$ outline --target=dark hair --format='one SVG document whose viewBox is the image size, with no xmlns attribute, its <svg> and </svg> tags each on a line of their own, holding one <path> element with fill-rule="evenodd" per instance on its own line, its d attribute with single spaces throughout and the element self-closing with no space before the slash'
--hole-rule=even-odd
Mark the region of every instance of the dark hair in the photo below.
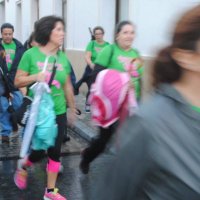
<svg viewBox="0 0 200 200">
<path fill-rule="evenodd" d="M 57 16 L 52 15 L 50 16 L 46 16 L 38 20 L 35 24 L 35 32 L 34 30 L 35 41 L 43 46 L 47 44 L 49 41 L 52 30 L 54 29 L 57 22 L 61 22 L 64 26 L 65 25 L 64 20 L 61 18 Z"/>
<path fill-rule="evenodd" d="M 115 37 L 115 42 L 117 42 L 116 39 L 117 35 L 122 29 L 125 25 L 129 25 L 134 26 L 134 25 L 131 21 L 125 20 L 126 21 L 122 21 L 117 24 L 115 28 L 115 32 L 114 39 Z"/>
<path fill-rule="evenodd" d="M 4 23 L 3 25 L 2 23 L 1 30 L 1 34 L 3 31 L 3 29 L 8 28 L 12 29 L 14 33 L 14 26 L 12 24 L 8 23 Z"/>
<path fill-rule="evenodd" d="M 186 50 L 196 51 L 197 45 L 198 40 L 200 40 L 200 6 L 196 6 L 196 7 L 190 10 L 184 14 L 178 22 L 174 31 L 172 38 L 172 44 L 168 47 L 161 50 L 158 54 L 153 66 L 153 84 L 156 88 L 160 83 L 172 83 L 180 79 L 180 78 L 182 74 L 182 69 L 175 61 L 172 57 L 172 51 L 176 48 L 178 48 Z"/>
<path fill-rule="evenodd" d="M 36 33 L 32 32 L 29 37 L 25 42 L 24 45 L 25 49 L 28 49 L 32 47 L 31 43 L 35 40 L 35 34 Z"/>
<path fill-rule="evenodd" d="M 99 26 L 96 26 L 95 28 L 94 26 L 93 33 L 95 36 L 95 32 L 98 30 L 102 31 L 103 35 L 105 33 L 103 27 Z"/>
</svg>

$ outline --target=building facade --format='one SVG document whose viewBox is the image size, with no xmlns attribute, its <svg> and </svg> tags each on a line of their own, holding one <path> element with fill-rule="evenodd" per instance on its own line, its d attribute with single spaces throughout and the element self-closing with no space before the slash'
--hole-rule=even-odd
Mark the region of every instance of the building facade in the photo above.
<svg viewBox="0 0 200 200">
<path fill-rule="evenodd" d="M 145 65 L 149 67 L 151 61 L 158 49 L 165 45 L 170 41 L 171 33 L 174 24 L 180 15 L 187 9 L 195 5 L 200 4 L 200 0 L 118 0 L 0 0 L 0 25 L 5 22 L 9 22 L 13 24 L 15 28 L 14 36 L 22 42 L 24 42 L 29 36 L 33 29 L 34 23 L 36 21 L 40 18 L 47 15 L 58 15 L 64 18 L 66 25 L 66 32 L 65 47 L 67 50 L 68 55 L 75 69 L 78 79 L 81 75 L 85 66 L 84 55 L 84 51 L 87 44 L 90 39 L 89 27 L 93 28 L 98 25 L 104 27 L 105 31 L 105 41 L 113 42 L 115 24 L 123 20 L 132 20 L 136 26 L 136 38 L 133 46 L 140 51 L 145 60 Z M 147 75 L 150 67 L 147 68 Z"/>
</svg>

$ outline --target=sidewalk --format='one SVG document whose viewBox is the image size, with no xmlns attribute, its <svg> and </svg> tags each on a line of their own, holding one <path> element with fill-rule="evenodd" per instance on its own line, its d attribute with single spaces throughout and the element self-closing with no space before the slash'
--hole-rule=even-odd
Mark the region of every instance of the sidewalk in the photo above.
<svg viewBox="0 0 200 200">
<path fill-rule="evenodd" d="M 85 96 L 82 94 L 80 94 L 76 96 L 75 95 L 76 107 L 81 110 L 81 115 L 78 116 L 75 125 L 72 129 L 73 130 L 83 138 L 87 140 L 88 141 L 90 141 L 96 136 L 97 132 L 97 126 L 96 128 L 92 122 L 91 123 L 90 113 L 85 113 Z"/>
<path fill-rule="evenodd" d="M 76 102 L 77 108 L 79 108 L 82 112 L 80 116 L 77 116 L 77 120 L 73 128 L 67 130 L 70 137 L 70 141 L 63 144 L 62 147 L 62 155 L 69 155 L 80 154 L 80 151 L 87 145 L 87 141 L 91 141 L 96 135 L 97 130 L 93 125 L 90 119 L 90 115 L 89 113 L 85 113 L 85 96 L 81 94 L 80 94 L 75 97 L 76 98 Z M 7 160 L 18 159 L 19 153 L 20 151 L 21 141 L 20 130 L 18 134 L 13 134 L 10 138 L 10 144 L 9 146 L 1 143 L 1 140 L 0 143 L 0 161 Z"/>
</svg>

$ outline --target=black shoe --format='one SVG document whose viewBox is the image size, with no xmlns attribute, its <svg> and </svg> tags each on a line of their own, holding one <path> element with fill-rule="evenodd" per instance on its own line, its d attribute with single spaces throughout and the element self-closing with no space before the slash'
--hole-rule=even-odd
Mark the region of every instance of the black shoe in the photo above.
<svg viewBox="0 0 200 200">
<path fill-rule="evenodd" d="M 79 93 L 79 89 L 75 88 L 74 89 L 74 95 L 78 95 Z"/>
<path fill-rule="evenodd" d="M 82 159 L 79 166 L 80 169 L 83 174 L 88 174 L 89 170 L 89 163 L 86 162 Z"/>
<path fill-rule="evenodd" d="M 63 142 L 64 143 L 70 141 L 70 137 L 66 135 L 64 135 Z"/>
<path fill-rule="evenodd" d="M 76 113 L 77 115 L 81 115 L 81 111 L 77 108 L 76 109 Z"/>
</svg>

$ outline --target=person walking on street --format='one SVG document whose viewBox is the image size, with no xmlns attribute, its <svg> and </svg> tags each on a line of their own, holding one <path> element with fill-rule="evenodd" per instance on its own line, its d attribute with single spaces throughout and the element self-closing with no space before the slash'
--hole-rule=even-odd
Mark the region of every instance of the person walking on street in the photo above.
<svg viewBox="0 0 200 200">
<path fill-rule="evenodd" d="M 200 159 L 199 155 L 200 149 L 199 140 L 200 142 L 200 94 L 199 90 L 200 86 L 200 4 L 183 14 L 177 23 L 169 46 L 161 50 L 158 54 L 153 66 L 154 92 L 151 98 L 140 107 L 137 114 L 128 120 L 118 134 L 124 135 L 121 141 L 123 146 L 108 170 L 100 185 L 97 184 L 97 190 L 91 199 L 100 200 L 131 200 L 135 199 L 140 200 L 159 200 L 163 199 L 170 200 L 200 200 L 200 176 L 199 171 Z"/>
<path fill-rule="evenodd" d="M 20 91 L 14 86 L 14 80 L 18 66 L 18 65 L 23 54 L 25 50 L 24 49 L 23 45 L 17 39 L 13 38 L 14 28 L 12 24 L 8 23 L 4 23 L 1 27 L 1 32 L 2 38 L 0 38 L 0 65 L 2 76 L 4 80 L 4 84 L 7 89 L 6 90 L 4 94 L 0 96 L 0 119 L 2 143 L 6 143 L 9 144 L 9 137 L 11 134 L 13 130 L 10 118 L 11 118 L 11 113 L 10 115 L 9 108 L 11 102 L 13 107 L 15 109 L 17 109 L 21 105 L 23 96 L 22 95 Z"/>
<path fill-rule="evenodd" d="M 68 59 L 65 52 L 63 52 L 60 48 L 63 44 L 65 32 L 64 29 L 64 22 L 62 18 L 55 16 L 47 16 L 42 18 L 38 21 L 34 31 L 34 36 L 35 40 L 39 45 L 33 47 L 26 51 L 20 63 L 15 80 L 15 85 L 18 87 L 28 86 L 36 82 L 42 82 L 44 81 L 49 82 L 53 70 L 54 62 L 57 67 L 51 86 L 51 96 L 54 103 L 54 108 L 56 116 L 56 121 L 58 129 L 58 133 L 55 141 L 55 145 L 47 149 L 48 160 L 47 167 L 47 184 L 44 195 L 44 200 L 66 200 L 66 198 L 59 194 L 56 186 L 56 182 L 61 163 L 60 162 L 61 144 L 62 146 L 63 137 L 65 133 L 65 126 L 67 122 L 66 112 L 68 103 L 69 109 L 68 114 L 68 122 L 72 124 L 75 119 L 75 112 L 76 112 L 73 92 L 70 75 L 70 67 Z M 27 171 L 30 166 L 44 158 L 45 150 L 37 150 L 32 147 L 31 151 L 27 158 L 22 161 L 17 169 L 14 177 L 15 183 L 19 189 L 25 189 L 27 186 Z M 47 56 L 49 59 L 46 72 L 44 73 L 41 71 Z M 31 95 L 30 90 L 27 94 Z"/>
<path fill-rule="evenodd" d="M 115 70 L 122 73 L 127 72 L 131 77 L 131 84 L 134 90 L 133 99 L 135 96 L 138 101 L 141 96 L 141 79 L 143 71 L 142 62 L 140 55 L 136 49 L 132 48 L 132 44 L 135 36 L 135 28 L 133 24 L 129 21 L 123 21 L 118 24 L 116 28 L 115 39 L 115 43 L 104 48 L 99 54 L 95 61 L 95 65 L 93 73 L 91 77 L 91 84 L 95 81 L 97 74 L 102 70 L 109 69 Z M 80 170 L 86 175 L 89 171 L 89 165 L 97 156 L 103 152 L 107 144 L 110 140 L 112 136 L 116 131 L 119 124 L 116 120 L 115 123 L 110 123 L 107 127 L 99 126 L 99 133 L 97 137 L 91 143 L 88 147 L 83 150 L 81 156 L 82 158 L 80 164 Z M 120 94 L 120 91 L 123 86 L 120 86 L 120 78 L 118 82 L 114 82 L 106 87 L 110 87 L 110 92 L 114 94 L 114 90 L 117 94 L 115 84 L 118 84 L 118 90 L 119 88 L 118 94 Z M 117 100 L 115 103 L 113 100 L 114 106 L 119 106 Z M 106 88 L 102 88 L 99 92 L 106 90 Z M 104 96 L 108 96 L 105 93 Z M 107 113 L 104 117 L 108 115 Z"/>
<path fill-rule="evenodd" d="M 85 69 L 84 73 L 81 79 L 76 83 L 75 90 L 75 94 L 77 94 L 79 93 L 79 89 L 82 84 L 82 83 L 86 82 L 88 89 L 87 96 L 86 94 L 86 99 L 85 112 L 88 113 L 90 112 L 90 106 L 88 102 L 88 98 L 90 91 L 91 84 L 90 79 L 91 72 L 93 71 L 94 67 L 94 62 L 97 57 L 99 53 L 104 47 L 109 45 L 109 43 L 105 41 L 104 40 L 104 33 L 105 33 L 103 28 L 99 26 L 98 26 L 94 28 L 93 31 L 94 40 L 91 40 L 88 44 L 86 48 L 85 58 L 87 65 Z"/>
</svg>

